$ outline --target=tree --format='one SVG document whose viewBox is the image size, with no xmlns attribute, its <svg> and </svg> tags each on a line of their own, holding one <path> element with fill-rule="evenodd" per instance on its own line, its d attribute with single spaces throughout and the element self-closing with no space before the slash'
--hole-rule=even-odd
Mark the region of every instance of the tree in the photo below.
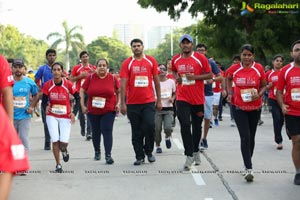
<svg viewBox="0 0 300 200">
<path fill-rule="evenodd" d="M 61 44 L 65 44 L 65 49 L 64 49 L 66 61 L 66 67 L 67 71 L 68 71 L 70 67 L 69 52 L 71 50 L 75 52 L 75 54 L 78 54 L 78 50 L 80 49 L 84 49 L 85 45 L 84 43 L 84 39 L 83 35 L 78 32 L 83 29 L 82 28 L 81 26 L 75 26 L 72 28 L 70 30 L 66 21 L 65 20 L 62 24 L 64 30 L 64 34 L 57 32 L 50 33 L 47 37 L 48 40 L 52 38 L 54 38 L 56 39 L 51 46 L 51 48 L 57 49 L 57 47 Z"/>
<path fill-rule="evenodd" d="M 102 37 L 99 37 L 95 40 L 91 42 L 92 43 L 87 46 L 88 51 L 90 55 L 90 62 L 92 63 L 96 63 L 96 61 L 100 58 L 104 58 L 108 60 L 109 64 L 109 68 L 116 69 L 116 70 L 120 69 L 122 63 L 125 59 L 131 55 L 131 52 L 129 47 L 125 45 L 120 41 L 116 39 L 111 38 L 104 36 L 100 36 Z"/>
<path fill-rule="evenodd" d="M 227 55 L 231 55 L 237 52 L 239 47 L 244 43 L 250 43 L 256 48 L 256 57 L 261 63 L 266 64 L 268 55 L 289 51 L 289 47 L 292 42 L 299 38 L 300 27 L 300 23 L 298 22 L 299 14 L 270 14 L 265 10 L 255 9 L 254 13 L 249 13 L 245 15 L 241 16 L 241 9 L 242 5 L 241 1 L 235 0 L 227 0 L 223 1 L 215 0 L 197 0 L 193 1 L 179 0 L 168 0 L 164 1 L 152 0 L 138 0 L 138 4 L 143 8 L 154 7 L 159 12 L 167 11 L 171 19 L 178 19 L 183 11 L 187 9 L 191 16 L 195 17 L 200 13 L 202 13 L 204 17 L 204 24 L 214 28 L 214 40 L 215 46 L 220 51 L 226 52 Z M 259 3 L 266 3 L 270 4 L 270 1 L 264 0 L 260 0 Z M 285 0 L 277 0 L 276 3 L 287 3 Z M 298 0 L 290 0 L 288 3 L 298 3 Z"/>
</svg>

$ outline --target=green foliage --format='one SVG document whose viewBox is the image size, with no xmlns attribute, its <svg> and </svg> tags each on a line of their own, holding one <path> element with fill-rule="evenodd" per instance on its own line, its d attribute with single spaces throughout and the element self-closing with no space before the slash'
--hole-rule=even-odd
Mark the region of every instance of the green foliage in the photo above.
<svg viewBox="0 0 300 200">
<path fill-rule="evenodd" d="M 94 64 L 95 64 L 98 59 L 103 58 L 107 59 L 109 63 L 109 68 L 112 68 L 117 70 L 120 69 L 122 63 L 125 59 L 131 55 L 131 51 L 129 47 L 125 45 L 120 41 L 116 39 L 107 37 L 106 36 L 102 36 L 91 42 L 92 43 L 87 46 L 87 49 L 90 55 L 90 62 Z"/>
<path fill-rule="evenodd" d="M 18 58 L 23 59 L 27 68 L 37 69 L 42 62 L 43 64 L 45 57 L 45 52 L 48 46 L 45 42 L 41 40 L 37 40 L 31 36 L 27 36 L 19 32 L 17 28 L 11 25 L 6 26 L 0 25 L 0 50 L 1 54 L 8 58 Z"/>
<path fill-rule="evenodd" d="M 71 28 L 69 28 L 67 23 L 65 20 L 62 24 L 64 32 L 64 34 L 57 32 L 50 33 L 47 37 L 48 40 L 53 38 L 56 40 L 52 43 L 51 48 L 56 49 L 60 46 L 58 45 L 64 45 L 64 54 L 66 62 L 66 69 L 69 70 L 70 63 L 69 59 L 70 53 L 69 54 L 70 51 L 74 52 L 70 55 L 74 56 L 79 54 L 79 51 L 85 49 L 84 37 L 83 36 L 80 32 L 83 28 L 80 26 L 75 26 Z"/>
<path fill-rule="evenodd" d="M 178 19 L 183 10 L 187 10 L 192 16 L 196 16 L 201 13 L 205 16 L 203 20 L 204 24 L 199 24 L 197 31 L 194 31 L 200 41 L 202 40 L 201 36 L 208 40 L 206 42 L 210 48 L 216 49 L 216 55 L 221 57 L 225 56 L 229 58 L 234 54 L 238 52 L 240 47 L 245 43 L 250 43 L 256 48 L 256 59 L 263 64 L 267 64 L 270 55 L 289 51 L 289 47 L 293 41 L 299 39 L 300 25 L 298 18 L 299 18 L 299 14 L 270 14 L 263 10 L 255 9 L 253 13 L 249 13 L 243 16 L 240 14 L 242 5 L 241 1 L 235 0 L 226 0 L 222 1 L 216 0 L 196 0 L 192 1 L 180 0 L 169 0 L 165 1 L 153 0 L 139 0 L 138 3 L 142 8 L 154 7 L 159 12 L 167 11 L 171 19 Z M 279 0 L 275 3 L 299 3 L 299 0 L 293 0 L 287 1 L 283 0 Z M 260 0 L 259 3 L 274 3 L 267 0 Z M 256 1 L 247 1 L 251 6 Z M 205 36 L 200 34 L 205 32 L 210 34 Z M 204 25 L 208 26 L 206 31 Z"/>
</svg>

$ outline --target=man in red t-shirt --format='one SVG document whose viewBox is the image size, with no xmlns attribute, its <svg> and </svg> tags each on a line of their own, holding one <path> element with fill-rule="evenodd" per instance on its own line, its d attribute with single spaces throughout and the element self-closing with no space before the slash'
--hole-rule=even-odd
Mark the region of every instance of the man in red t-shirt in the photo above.
<svg viewBox="0 0 300 200">
<path fill-rule="evenodd" d="M 155 124 L 155 97 L 153 91 L 152 81 L 154 81 L 155 89 L 157 96 L 156 108 L 161 111 L 162 106 L 161 101 L 160 82 L 158 76 L 158 62 L 152 57 L 143 53 L 144 46 L 142 40 L 138 39 L 133 39 L 130 44 L 133 56 L 126 59 L 122 64 L 120 73 L 121 83 L 121 112 L 124 116 L 127 113 L 132 129 L 132 142 L 136 156 L 136 160 L 133 165 L 140 165 L 144 163 L 145 153 L 147 156 L 149 162 L 155 162 L 155 158 L 152 154 L 154 146 Z M 125 95 L 128 101 L 125 104 Z"/>
<path fill-rule="evenodd" d="M 25 171 L 29 169 L 29 164 L 25 149 L 16 132 L 7 114 L 0 104 L 0 117 L 1 121 L 0 126 L 0 171 L 3 172 L 0 176 L 0 199 L 7 199 L 11 186 L 13 173 L 19 172 L 21 171 Z"/>
<path fill-rule="evenodd" d="M 292 157 L 296 171 L 294 179 L 294 185 L 300 185 L 300 125 L 299 127 L 300 121 L 300 40 L 297 40 L 292 44 L 291 49 L 291 56 L 294 61 L 283 67 L 281 71 L 278 79 L 277 86 L 276 97 L 279 104 L 285 117 L 286 129 L 289 137 L 291 138 L 293 147 L 292 148 Z M 282 92 L 285 90 L 285 93 Z"/>
<path fill-rule="evenodd" d="M 177 85 L 176 97 L 177 113 L 181 128 L 181 134 L 185 150 L 186 160 L 184 166 L 184 170 L 189 170 L 194 162 L 197 166 L 201 163 L 200 158 L 199 148 L 198 148 L 201 136 L 201 126 L 204 114 L 204 104 L 205 100 L 204 93 L 204 80 L 213 78 L 210 66 L 206 57 L 199 53 L 193 51 L 193 40 L 191 36 L 187 34 L 180 37 L 180 48 L 182 49 L 182 53 L 178 54 L 173 57 L 171 62 L 172 70 L 178 84 Z M 192 125 L 192 132 L 191 129 L 191 123 Z"/>
<path fill-rule="evenodd" d="M 84 82 L 86 77 L 90 74 L 95 72 L 96 68 L 97 67 L 89 63 L 89 55 L 87 51 L 82 51 L 79 56 L 81 61 L 78 65 L 74 66 L 71 72 L 69 79 L 76 84 L 76 89 L 79 93 L 81 86 L 82 86 Z M 82 136 L 86 136 L 86 139 L 89 140 L 92 138 L 91 133 L 91 126 L 89 120 L 86 116 L 82 111 L 80 105 L 75 105 L 74 110 L 75 115 L 79 110 L 79 117 L 81 130 L 81 134 Z M 85 105 L 87 105 L 88 96 L 86 94 L 85 99 Z M 87 133 L 85 133 L 85 127 L 87 127 Z M 86 117 L 87 119 L 87 124 L 86 121 Z"/>
<path fill-rule="evenodd" d="M 0 56 L 0 75 L 1 73 L 0 80 L 0 104 L 4 104 L 3 105 L 11 121 L 13 122 L 13 103 L 12 99 L 13 99 L 12 87 L 14 83 L 14 80 L 12 74 L 11 68 L 9 64 L 5 58 L 1 55 Z"/>
</svg>

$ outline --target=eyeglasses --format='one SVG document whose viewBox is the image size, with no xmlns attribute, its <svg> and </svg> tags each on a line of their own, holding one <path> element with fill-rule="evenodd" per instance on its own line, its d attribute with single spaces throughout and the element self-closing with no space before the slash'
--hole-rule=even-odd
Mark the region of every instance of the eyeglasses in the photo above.
<svg viewBox="0 0 300 200">
<path fill-rule="evenodd" d="M 167 69 L 165 68 L 160 68 L 160 71 L 167 71 Z"/>
</svg>

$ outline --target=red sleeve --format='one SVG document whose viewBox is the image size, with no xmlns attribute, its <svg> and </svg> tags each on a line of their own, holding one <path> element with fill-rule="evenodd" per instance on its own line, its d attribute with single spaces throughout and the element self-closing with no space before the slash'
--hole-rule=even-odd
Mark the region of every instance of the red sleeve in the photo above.
<svg viewBox="0 0 300 200">
<path fill-rule="evenodd" d="M 4 88 L 9 86 L 13 86 L 14 82 L 14 81 L 10 67 L 9 63 L 7 61 L 4 57 L 0 55 L 0 75 L 1 73 L 0 80 L 0 90 Z"/>
<path fill-rule="evenodd" d="M 77 90 L 75 84 L 74 84 L 70 81 L 66 79 L 64 80 L 67 81 L 68 86 L 69 90 L 72 95 L 76 93 L 76 92 L 80 92 L 78 91 Z"/>
<path fill-rule="evenodd" d="M 78 65 L 75 65 L 72 70 L 71 73 L 72 76 L 77 76 L 77 73 Z"/>
<path fill-rule="evenodd" d="M 150 58 L 153 60 L 151 60 L 153 64 L 153 68 L 152 71 L 154 76 L 159 74 L 158 68 L 158 64 L 156 60 L 152 57 Z"/>
<path fill-rule="evenodd" d="M 83 84 L 81 87 L 86 91 L 88 88 L 90 84 L 90 82 L 93 77 L 93 76 L 95 73 L 88 75 L 85 79 L 84 83 Z"/>
<path fill-rule="evenodd" d="M 129 58 L 125 60 L 122 64 L 120 72 L 120 78 L 123 78 L 128 79 L 128 65 L 131 59 Z"/>
<path fill-rule="evenodd" d="M 285 80 L 284 75 L 286 70 L 285 69 L 284 67 L 280 72 L 278 79 L 278 81 L 276 85 L 277 90 L 279 90 L 283 91 L 285 87 Z"/>
<path fill-rule="evenodd" d="M 42 89 L 42 93 L 48 96 L 49 96 L 49 84 L 50 84 L 52 80 L 50 80 L 45 83 L 43 88 Z"/>
<path fill-rule="evenodd" d="M 120 88 L 120 81 L 118 81 L 117 77 L 113 75 L 114 77 L 115 86 L 118 91 Z"/>
<path fill-rule="evenodd" d="M 267 82 L 269 82 L 269 76 L 272 70 L 270 70 L 265 73 L 265 74 Z"/>
<path fill-rule="evenodd" d="M 1 120 L 0 127 L 0 171 L 9 172 L 15 172 L 29 170 L 29 167 L 30 169 L 28 158 L 25 149 L 16 132 L 14 127 L 13 126 L 2 106 L 0 106 L 0 116 Z"/>
</svg>

